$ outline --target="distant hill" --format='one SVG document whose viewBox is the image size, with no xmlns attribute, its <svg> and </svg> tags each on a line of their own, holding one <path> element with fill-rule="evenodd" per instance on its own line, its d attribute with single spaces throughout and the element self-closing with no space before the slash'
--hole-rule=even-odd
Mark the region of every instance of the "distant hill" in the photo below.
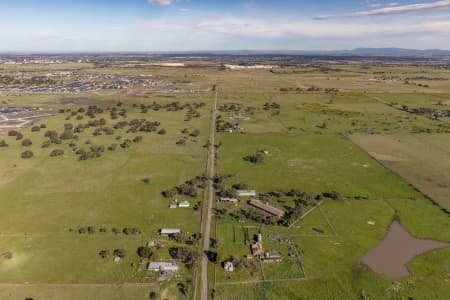
<svg viewBox="0 0 450 300">
<path fill-rule="evenodd" d="M 351 54 L 362 55 L 418 55 L 422 55 L 426 56 L 433 55 L 450 55 L 450 50 L 433 49 L 419 50 L 415 49 L 393 48 L 356 48 L 347 52 Z"/>
</svg>

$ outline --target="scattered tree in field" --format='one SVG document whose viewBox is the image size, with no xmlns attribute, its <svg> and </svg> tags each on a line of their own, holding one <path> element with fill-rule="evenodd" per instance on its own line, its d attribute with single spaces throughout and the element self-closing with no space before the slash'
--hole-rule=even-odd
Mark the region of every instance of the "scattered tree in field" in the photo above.
<svg viewBox="0 0 450 300">
<path fill-rule="evenodd" d="M 60 149 L 55 149 L 50 153 L 50 157 L 53 157 L 60 156 L 64 155 L 64 150 Z"/>
<path fill-rule="evenodd" d="M 138 228 L 132 227 L 134 228 L 125 228 L 121 231 L 126 235 L 137 235 L 141 234 L 141 230 Z"/>
<path fill-rule="evenodd" d="M 134 143 L 138 143 L 142 141 L 142 136 L 136 136 L 133 140 Z"/>
<path fill-rule="evenodd" d="M 118 257 L 122 259 L 125 258 L 126 254 L 126 250 L 124 249 L 114 249 L 113 254 L 116 257 Z"/>
<path fill-rule="evenodd" d="M 20 140 L 23 139 L 23 134 L 19 132 L 18 132 L 16 136 L 16 140 Z"/>
<path fill-rule="evenodd" d="M 186 140 L 185 139 L 181 139 L 177 141 L 176 144 L 179 145 L 185 145 L 186 144 Z"/>
<path fill-rule="evenodd" d="M 99 255 L 102 259 L 106 259 L 109 258 L 110 253 L 109 250 L 105 249 L 103 251 L 102 249 L 99 253 Z"/>
<path fill-rule="evenodd" d="M 255 155 L 250 155 L 246 156 L 243 158 L 244 160 L 255 164 L 262 163 L 264 160 L 264 156 L 263 154 L 258 152 L 259 153 L 253 154 Z"/>
<path fill-rule="evenodd" d="M 8 132 L 8 136 L 17 136 L 18 132 L 19 131 L 11 130 Z"/>
<path fill-rule="evenodd" d="M 41 148 L 47 148 L 51 146 L 52 144 L 52 142 L 50 141 L 44 141 L 42 144 Z"/>
<path fill-rule="evenodd" d="M 22 146 L 26 146 L 27 147 L 31 145 L 32 145 L 32 141 L 29 139 L 24 139 L 22 142 Z"/>
<path fill-rule="evenodd" d="M 37 126 L 33 126 L 31 129 L 32 132 L 36 132 L 40 131 L 41 127 Z"/>
<path fill-rule="evenodd" d="M 117 144 L 110 144 L 112 145 L 108 146 L 108 150 L 111 151 L 115 151 L 117 147 Z"/>
<path fill-rule="evenodd" d="M 4 141 L 6 140 L 1 140 L 0 143 L 0 147 L 8 147 L 8 144 Z"/>
<path fill-rule="evenodd" d="M 21 153 L 21 158 L 27 159 L 33 157 L 34 153 L 31 151 L 28 150 Z"/>
<path fill-rule="evenodd" d="M 125 140 L 120 144 L 121 148 L 129 148 L 131 145 L 131 140 L 127 139 Z"/>
<path fill-rule="evenodd" d="M 157 133 L 160 135 L 165 135 L 166 134 L 166 130 L 164 129 L 160 129 Z"/>
<path fill-rule="evenodd" d="M 198 137 L 200 135 L 200 131 L 199 130 L 195 130 L 191 132 L 190 135 L 190 136 L 194 137 Z"/>
</svg>

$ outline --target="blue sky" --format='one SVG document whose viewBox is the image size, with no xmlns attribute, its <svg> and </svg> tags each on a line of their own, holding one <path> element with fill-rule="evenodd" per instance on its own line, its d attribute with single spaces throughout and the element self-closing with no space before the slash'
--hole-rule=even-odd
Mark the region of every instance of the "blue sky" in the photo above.
<svg viewBox="0 0 450 300">
<path fill-rule="evenodd" d="M 287 0 L 229 0 L 225 1 L 203 0 L 0 0 L 0 51 L 178 51 L 201 50 L 323 50 L 349 49 L 359 47 L 396 47 L 426 49 L 435 48 L 450 49 L 450 0 L 323 0 L 319 1 Z"/>
</svg>

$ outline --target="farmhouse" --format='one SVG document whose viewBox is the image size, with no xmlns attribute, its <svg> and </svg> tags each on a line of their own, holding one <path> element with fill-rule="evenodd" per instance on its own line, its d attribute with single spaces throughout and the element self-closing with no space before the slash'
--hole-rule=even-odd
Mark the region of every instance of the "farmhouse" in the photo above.
<svg viewBox="0 0 450 300">
<path fill-rule="evenodd" d="M 160 229 L 159 234 L 162 236 L 167 236 L 175 234 L 181 233 L 181 230 L 179 229 L 161 228 L 163 229 Z"/>
<path fill-rule="evenodd" d="M 169 272 L 178 273 L 179 271 L 179 267 L 176 265 L 172 263 L 166 262 L 150 262 L 148 266 L 148 270 L 150 271 Z"/>
<path fill-rule="evenodd" d="M 223 203 L 237 203 L 239 200 L 235 198 L 222 197 L 219 201 Z"/>
<path fill-rule="evenodd" d="M 254 190 L 237 190 L 237 193 L 239 197 L 251 196 L 250 197 L 256 196 L 256 191 Z"/>
<path fill-rule="evenodd" d="M 270 204 L 262 202 L 262 201 L 254 199 L 252 199 L 248 201 L 248 204 L 273 216 L 280 218 L 284 216 L 285 212 L 284 210 L 280 209 L 270 205 Z"/>
<path fill-rule="evenodd" d="M 232 262 L 228 261 L 226 263 L 225 261 L 224 267 L 225 271 L 229 272 L 233 272 L 234 271 L 234 267 Z"/>
</svg>

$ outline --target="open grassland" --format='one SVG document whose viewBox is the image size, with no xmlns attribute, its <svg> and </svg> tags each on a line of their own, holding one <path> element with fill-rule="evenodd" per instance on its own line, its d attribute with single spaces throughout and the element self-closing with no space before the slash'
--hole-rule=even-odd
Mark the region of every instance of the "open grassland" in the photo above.
<svg viewBox="0 0 450 300">
<path fill-rule="evenodd" d="M 352 136 L 352 140 L 363 148 L 372 156 L 383 164 L 397 173 L 448 210 L 450 210 L 450 201 L 448 196 L 450 192 L 450 139 L 448 135 L 423 135 L 356 135 Z"/>
<path fill-rule="evenodd" d="M 221 109 L 218 114 L 223 122 L 237 123 L 242 133 L 219 132 L 217 138 L 217 171 L 219 175 L 232 175 L 225 185 L 243 182 L 260 193 L 294 189 L 316 194 L 338 191 L 340 200 L 323 199 L 308 207 L 308 213 L 291 226 L 265 225 L 249 220 L 225 216 L 215 218 L 213 232 L 219 261 L 208 269 L 210 291 L 215 290 L 216 299 L 363 299 L 364 295 L 374 299 L 447 299 L 450 292 L 450 252 L 449 248 L 430 252 L 414 259 L 409 266 L 411 277 L 395 279 L 377 274 L 358 261 L 383 239 L 392 220 L 397 219 L 416 237 L 450 242 L 449 216 L 423 195 L 419 189 L 445 207 L 447 201 L 449 126 L 445 117 L 437 119 L 403 110 L 403 105 L 413 108 L 449 109 L 449 71 L 430 66 L 414 67 L 409 65 L 331 62 L 262 70 L 222 71 L 205 67 L 166 68 L 154 66 L 136 67 L 128 65 L 97 68 L 89 64 L 29 67 L 4 67 L 3 72 L 32 72 L 41 75 L 48 71 L 75 70 L 82 74 L 122 74 L 130 76 L 148 75 L 177 82 L 177 86 L 184 89 L 208 89 L 216 83 L 219 89 L 219 106 L 235 103 L 241 107 L 237 110 Z M 183 267 L 180 277 L 162 284 L 146 283 L 146 270 L 139 271 L 136 249 L 154 238 L 160 227 L 180 228 L 189 233 L 199 233 L 201 212 L 191 209 L 168 209 L 171 198 L 165 199 L 160 193 L 206 172 L 206 148 L 210 116 L 211 92 L 176 95 L 146 94 L 144 90 L 132 90 L 108 90 L 72 95 L 4 95 L 0 99 L 1 106 L 38 106 L 57 115 L 34 124 L 46 123 L 47 128 L 35 133 L 28 127 L 20 131 L 34 143 L 26 148 L 13 137 L 0 136 L 10 146 L 0 149 L 0 253 L 13 252 L 13 259 L 0 258 L 0 299 L 21 299 L 27 297 L 51 299 L 148 299 L 150 291 L 156 291 L 160 299 L 191 298 L 178 292 L 177 283 L 193 279 L 193 271 Z M 159 121 L 167 133 L 127 133 L 125 129 L 116 129 L 113 135 L 92 136 L 95 128 L 87 128 L 75 142 L 78 148 L 89 149 L 88 143 L 107 146 L 141 135 L 143 139 L 129 148 L 106 151 L 98 158 L 80 161 L 67 142 L 41 149 L 46 129 L 62 132 L 65 123 L 87 122 L 88 118 L 65 120 L 71 112 L 57 113 L 60 108 L 75 110 L 90 105 L 113 108 L 120 99 L 127 110 L 127 120 L 144 118 L 150 121 Z M 245 245 L 244 227 L 248 229 L 250 241 L 261 230 L 265 249 L 282 253 L 283 262 L 261 263 L 256 260 L 245 262 L 249 266 L 225 273 L 221 265 L 223 261 L 250 254 L 250 244 Z M 199 109 L 201 117 L 186 121 L 186 111 L 151 110 L 142 114 L 139 104 L 163 103 L 175 101 L 182 103 L 205 102 L 206 106 Z M 99 250 L 126 249 L 127 257 L 118 263 L 100 258 Z M 167 248 L 181 244 L 163 239 L 165 248 L 155 252 L 154 260 L 170 259 Z M 294 199 L 272 197 L 267 201 L 280 209 L 294 206 Z M 242 159 L 261 150 L 268 150 L 262 163 L 254 164 Z M 112 228 L 137 227 L 143 232 L 139 235 L 113 234 Z M 187 135 L 180 132 L 183 128 L 200 131 L 200 136 L 187 138 L 184 146 L 175 143 Z M 217 204 L 218 208 L 238 212 L 245 199 L 239 205 Z M 106 110 L 96 118 L 105 118 L 107 127 L 116 123 Z M 79 234 L 78 229 L 90 226 L 95 227 L 95 234 Z M 177 197 L 195 204 L 203 199 L 202 194 L 197 197 Z M 20 152 L 33 150 L 34 158 L 20 159 Z M 64 156 L 48 157 L 53 149 L 64 149 Z M 279 108 L 265 108 L 265 102 L 280 104 Z M 249 119 L 236 121 L 229 118 L 241 114 Z M 298 251 L 298 257 L 290 257 L 293 251 Z M 108 232 L 98 232 L 103 226 Z"/>
<path fill-rule="evenodd" d="M 201 117 L 184 122 L 186 111 L 149 110 L 146 114 L 132 104 L 149 104 L 155 101 L 162 104 L 178 100 L 183 103 L 209 102 L 208 95 L 176 98 L 156 97 L 140 99 L 136 97 L 121 99 L 125 103 L 121 108 L 127 109 L 127 121 L 143 118 L 162 123 L 158 128 L 166 130 L 166 134 L 141 132 L 131 133 L 124 129 L 114 129 L 114 135 L 93 136 L 94 128 L 87 128 L 73 141 L 78 149 L 88 150 L 90 146 L 118 144 L 115 151 L 105 150 L 101 157 L 81 162 L 68 142 L 46 148 L 41 147 L 45 140 L 44 133 L 48 130 L 64 131 L 64 123 L 86 123 L 89 119 L 78 120 L 73 117 L 67 121 L 70 112 L 60 113 L 53 117 L 39 121 L 35 125 L 45 124 L 46 128 L 34 133 L 29 127 L 22 130 L 23 140 L 5 135 L 0 136 L 9 146 L 1 149 L 0 171 L 1 205 L 0 237 L 2 241 L 0 248 L 1 253 L 11 252 L 14 257 L 0 260 L 0 283 L 56 284 L 47 286 L 31 286 L 23 288 L 37 298 L 42 294 L 47 299 L 92 299 L 97 295 L 102 299 L 146 299 L 153 286 L 132 286 L 148 276 L 145 264 L 140 267 L 136 249 L 156 237 L 160 228 L 180 228 L 188 234 L 199 233 L 200 212 L 190 208 L 169 210 L 168 206 L 172 199 L 162 197 L 161 192 L 205 172 L 206 151 L 203 147 L 207 139 L 209 122 L 208 106 L 199 109 Z M 96 114 L 95 119 L 104 118 L 109 128 L 125 118 L 112 119 L 106 108 L 115 106 L 118 100 L 106 97 L 92 97 L 88 103 L 105 109 L 103 113 Z M 114 249 L 125 249 L 126 255 L 122 261 L 114 263 L 112 257 L 103 260 L 98 254 L 100 250 L 108 250 L 111 254 Z M 162 238 L 165 248 L 159 251 L 155 250 L 153 260 L 171 260 L 167 249 L 178 244 Z M 200 131 L 200 136 L 187 138 L 185 146 L 175 144 L 186 135 L 181 133 L 183 128 Z M 51 104 L 54 108 L 63 107 L 75 111 L 88 105 L 75 103 L 64 106 L 58 103 Z M 131 140 L 142 135 L 142 141 L 125 148 L 119 146 L 126 138 Z M 2 299 L 17 299 L 13 289 L 6 285 Z M 127 235 L 121 232 L 123 228 L 137 228 L 142 232 L 138 235 Z M 82 296 L 96 288 L 88 286 L 85 290 L 82 284 L 99 284 L 98 290 L 88 297 Z M 79 234 L 79 228 L 95 227 L 95 234 Z M 192 272 L 182 267 L 181 280 L 192 278 Z M 64 155 L 56 157 L 48 156 L 54 148 L 64 150 Z M 21 153 L 26 150 L 33 151 L 34 157 L 22 160 Z M 181 296 L 173 284 L 168 298 Z M 201 194 L 197 198 L 183 197 L 194 205 L 203 198 Z M 25 139 L 30 139 L 33 145 L 25 147 L 21 143 Z M 57 284 L 76 284 L 65 289 Z M 118 234 L 112 232 L 113 228 L 120 229 Z M 144 178 L 149 178 L 149 183 L 142 182 Z"/>
<path fill-rule="evenodd" d="M 434 158 L 430 158 L 424 148 L 434 148 L 448 139 L 448 127 L 440 121 L 421 115 L 415 115 L 392 106 L 389 101 L 398 97 L 398 103 L 412 99 L 411 106 L 421 107 L 426 100 L 431 108 L 436 100 L 445 96 L 447 86 L 430 84 L 429 88 L 409 85 L 399 80 L 374 80 L 375 72 L 383 72 L 404 78 L 420 76 L 409 68 L 395 70 L 386 67 L 362 69 L 357 66 L 338 66 L 345 71 L 331 71 L 326 75 L 314 70 L 274 72 L 269 76 L 260 71 L 237 72 L 230 75 L 239 80 L 221 82 L 219 106 L 228 103 L 237 103 L 243 108 L 239 111 L 250 118 L 238 122 L 245 133 L 219 133 L 218 173 L 234 175 L 226 184 L 243 182 L 259 193 L 281 190 L 298 189 L 311 193 L 337 191 L 344 197 L 338 201 L 326 200 L 291 227 L 276 225 L 261 225 L 250 220 L 238 220 L 229 216 L 221 216 L 217 223 L 216 236 L 222 244 L 218 249 L 222 261 L 250 254 L 250 246 L 244 243 L 243 227 L 255 228 L 250 233 L 262 232 L 265 249 L 279 251 L 285 259 L 280 263 L 262 264 L 262 272 L 253 272 L 252 262 L 232 273 L 224 271 L 219 262 L 217 268 L 215 295 L 219 299 L 362 299 L 365 295 L 371 299 L 431 298 L 444 300 L 450 292 L 449 281 L 450 252 L 448 248 L 431 252 L 415 258 L 408 267 L 411 273 L 411 277 L 396 279 L 375 273 L 358 261 L 382 240 L 392 220 L 396 217 L 416 237 L 450 242 L 448 215 L 419 192 L 397 175 L 407 178 L 400 172 L 391 172 L 365 151 L 370 152 L 368 148 L 353 144 L 357 136 L 368 141 L 384 138 L 379 144 L 380 154 L 386 140 L 402 139 L 406 141 L 417 140 L 415 144 L 404 144 L 408 154 L 415 157 L 426 177 L 439 173 L 450 173 L 448 168 L 440 166 L 433 169 L 435 173 L 420 163 L 418 155 L 431 166 L 447 157 L 444 146 Z M 293 269 L 292 258 L 285 253 L 286 240 L 292 241 L 298 249 L 304 274 Z M 332 93 L 296 91 L 297 87 L 306 88 L 312 85 L 324 88 L 338 87 L 341 91 Z M 251 164 L 243 157 L 263 150 L 269 151 L 262 163 Z M 263 109 L 264 102 L 275 102 L 282 105 L 278 112 Z M 218 208 L 236 211 L 246 201 L 245 197 L 239 205 L 217 204 Z M 220 111 L 223 121 L 238 111 Z M 272 206 L 283 207 L 276 199 L 269 199 Z M 446 72 L 436 72 L 435 77 L 449 77 Z M 291 86 L 293 91 L 279 91 L 284 86 Z M 417 134 L 423 130 L 436 133 L 432 135 Z M 255 107 L 249 113 L 244 107 Z M 392 165 L 402 162 L 395 160 Z M 404 165 L 405 170 L 412 169 Z"/>
</svg>

